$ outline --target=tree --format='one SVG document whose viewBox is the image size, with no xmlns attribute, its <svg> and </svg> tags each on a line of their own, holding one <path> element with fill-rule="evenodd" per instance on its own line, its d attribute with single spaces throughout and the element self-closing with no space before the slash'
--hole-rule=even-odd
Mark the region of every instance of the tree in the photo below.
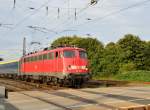
<svg viewBox="0 0 150 110">
<path fill-rule="evenodd" d="M 144 68 L 145 70 L 149 70 L 150 72 L 150 40 L 149 42 L 145 42 L 145 48 L 143 50 L 144 56 L 143 60 L 144 64 Z"/>
<path fill-rule="evenodd" d="M 103 67 L 102 71 L 104 74 L 105 75 L 110 76 L 108 75 L 116 74 L 117 73 L 119 69 L 120 57 L 120 51 L 121 51 L 119 47 L 119 46 L 112 42 L 111 42 L 107 44 L 104 50 L 103 59 L 101 62 L 102 62 Z"/>
<path fill-rule="evenodd" d="M 133 63 L 135 64 L 137 69 L 143 69 L 144 65 L 144 60 L 143 62 L 144 56 L 144 55 L 143 51 L 145 47 L 145 43 L 142 41 L 141 40 L 139 37 L 131 34 L 128 34 L 124 36 L 125 37 L 121 39 L 116 43 L 119 45 L 123 52 L 122 56 L 122 60 L 121 62 L 126 64 L 127 63 Z"/>
</svg>

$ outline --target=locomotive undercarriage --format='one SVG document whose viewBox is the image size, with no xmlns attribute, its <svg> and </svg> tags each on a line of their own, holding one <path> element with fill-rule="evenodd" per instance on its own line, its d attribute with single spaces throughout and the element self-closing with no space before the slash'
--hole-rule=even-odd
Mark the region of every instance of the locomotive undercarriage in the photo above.
<svg viewBox="0 0 150 110">
<path fill-rule="evenodd" d="M 72 73 L 65 75 L 62 79 L 62 77 L 51 76 L 43 75 L 35 75 L 29 74 L 31 75 L 19 74 L 11 74 L 7 73 L 9 74 L 0 74 L 0 77 L 3 78 L 7 78 L 11 79 L 24 81 L 38 83 L 42 84 L 44 83 L 48 85 L 60 86 L 64 87 L 68 86 L 66 87 L 78 88 L 82 87 L 82 84 L 86 82 L 90 79 L 90 74 L 72 74 L 74 73 L 70 74 Z"/>
</svg>

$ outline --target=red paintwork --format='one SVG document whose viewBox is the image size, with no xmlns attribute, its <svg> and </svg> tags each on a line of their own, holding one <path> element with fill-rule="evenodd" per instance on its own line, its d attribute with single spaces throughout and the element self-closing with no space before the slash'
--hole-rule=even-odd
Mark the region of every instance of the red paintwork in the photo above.
<svg viewBox="0 0 150 110">
<path fill-rule="evenodd" d="M 86 59 L 80 58 L 79 55 L 79 50 L 85 51 L 85 50 L 80 48 L 66 47 L 62 47 L 64 48 L 59 48 L 51 50 L 44 51 L 40 51 L 36 53 L 28 55 L 25 56 L 21 58 L 22 63 L 20 65 L 20 72 L 22 73 L 26 73 L 26 74 L 30 73 L 34 74 L 38 73 L 42 74 L 43 73 L 67 73 L 78 74 L 83 73 L 81 74 L 86 73 L 84 74 L 89 73 L 89 70 L 84 68 L 80 68 L 88 65 L 88 60 Z M 58 57 L 60 58 L 55 58 L 52 60 L 45 60 L 30 62 L 23 62 L 23 59 L 28 57 L 41 55 L 42 54 L 53 52 L 56 54 L 56 52 L 63 53 L 64 50 L 71 50 L 75 51 L 76 56 L 73 58 L 67 58 L 61 57 L 63 58 Z M 67 67 L 70 65 L 75 66 L 75 68 L 71 68 Z"/>
</svg>

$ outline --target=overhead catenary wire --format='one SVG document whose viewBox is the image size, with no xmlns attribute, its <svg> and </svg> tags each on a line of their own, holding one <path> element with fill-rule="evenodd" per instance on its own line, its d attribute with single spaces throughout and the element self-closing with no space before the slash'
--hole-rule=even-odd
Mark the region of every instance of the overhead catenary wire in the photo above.
<svg viewBox="0 0 150 110">
<path fill-rule="evenodd" d="M 44 32 L 45 30 L 48 31 L 46 33 L 52 32 L 51 33 L 57 34 L 57 32 L 55 31 L 52 30 L 54 29 L 48 29 L 46 30 L 46 27 L 45 29 Z M 53 21 L 56 19 L 60 18 L 60 8 L 57 8 L 57 12 L 58 12 L 57 18 L 53 19 Z M 42 20 L 39 20 L 43 22 L 44 21 L 42 17 Z M 68 3 L 66 2 L 68 1 L 64 2 L 64 3 Z M 51 7 L 52 6 L 48 7 L 51 8 Z M 67 12 L 66 14 L 68 14 Z M 44 18 L 46 18 L 45 16 Z M 41 26 L 40 25 L 40 27 L 41 27 Z M 40 30 L 39 29 L 39 31 L 40 31 Z M 66 31 L 66 30 L 65 29 L 65 31 Z M 62 31 L 61 32 L 62 34 Z"/>
<path fill-rule="evenodd" d="M 41 5 L 39 8 L 35 9 L 35 11 L 27 16 L 26 16 L 15 25 L 10 31 L 14 30 L 15 29 L 25 21 L 34 15 L 40 10 L 48 4 L 51 0 L 48 0 L 48 1 Z M 7 31 L 6 36 L 8 33 Z"/>
<path fill-rule="evenodd" d="M 35 11 L 22 19 L 22 20 L 17 23 L 16 24 L 11 30 L 11 31 L 15 29 L 25 21 L 30 18 L 30 17 L 34 15 L 41 9 L 47 5 L 51 0 L 48 0 L 48 1 L 39 7 L 40 8 L 35 9 Z M 14 0 L 14 6 L 16 4 L 16 0 Z M 83 11 L 85 8 L 81 10 L 80 11 L 80 12 Z M 79 12 L 75 13 L 78 14 Z M 60 9 L 59 8 L 59 10 L 60 10 Z M 70 20 L 70 17 L 69 18 Z M 7 36 L 7 33 L 6 34 Z"/>
<path fill-rule="evenodd" d="M 25 21 L 30 18 L 30 17 L 34 15 L 40 10 L 46 6 L 48 4 L 50 4 L 48 3 L 52 0 L 49 0 L 46 2 L 38 8 L 33 10 L 36 10 L 32 13 L 26 16 L 21 20 L 17 23 L 16 24 L 10 31 L 13 31 L 14 30 L 19 26 Z M 3 34 L 5 35 L 9 34 L 7 33 L 9 32 L 5 33 Z M 64 3 L 66 3 L 65 1 Z M 42 21 L 43 21 L 43 20 L 42 19 Z"/>
<path fill-rule="evenodd" d="M 75 12 L 74 17 L 75 15 L 74 19 L 77 19 L 77 14 L 79 14 L 86 10 L 86 9 L 90 7 L 90 3 L 89 3 L 83 8 L 74 8 Z M 72 17 L 70 17 L 62 23 L 59 24 L 55 26 L 55 27 L 50 29 L 50 30 L 54 30 L 60 26 L 58 25 L 63 25 L 67 23 Z M 58 32 L 56 31 L 53 32 L 57 32 L 55 34 L 66 32 L 70 32 L 74 31 L 74 30 L 68 29 L 63 30 Z M 69 9 L 74 9 L 72 8 L 71 8 L 68 6 Z M 77 9 L 81 9 L 78 11 L 77 13 Z M 75 32 L 76 31 L 77 31 L 76 29 Z M 55 7 L 54 6 L 54 8 L 55 8 Z M 59 14 L 59 13 L 58 12 L 58 14 Z"/>
<path fill-rule="evenodd" d="M 107 14 L 101 17 L 100 17 L 93 19 L 92 19 L 88 21 L 74 26 L 68 28 L 66 29 L 71 29 L 76 27 L 86 25 L 86 24 L 95 22 L 103 20 L 108 17 L 111 16 L 113 16 L 122 12 L 133 8 L 138 7 L 148 2 L 150 2 L 150 0 L 144 0 L 146 1 L 139 2 L 124 8 L 122 8 L 118 10 Z"/>
<path fill-rule="evenodd" d="M 45 38 L 48 38 L 47 34 L 49 33 L 53 33 L 56 34 L 58 33 L 54 31 L 44 27 L 42 27 L 38 25 L 39 26 L 32 26 L 37 28 L 35 30 L 37 33 L 38 31 L 41 32 L 44 34 L 45 33 L 45 37 L 43 36 Z M 46 21 L 43 19 L 47 19 L 47 17 L 43 17 L 40 21 L 43 21 L 41 22 Z M 64 4 L 66 3 L 65 1 Z M 49 8 L 51 8 L 50 6 Z M 57 19 L 56 17 L 55 19 Z M 48 6 L 49 6 L 49 5 L 48 4 Z M 39 22 L 38 23 L 39 25 Z M 43 33 L 43 32 L 44 32 L 44 33 Z"/>
<path fill-rule="evenodd" d="M 69 16 L 69 18 L 68 18 L 63 22 L 59 24 L 52 28 L 52 30 L 54 30 L 59 27 L 60 27 L 61 24 L 61 26 L 69 22 L 70 18 L 71 19 L 73 18 Z M 90 7 L 88 3 L 84 8 L 80 9 L 77 13 L 76 11 L 76 18 L 78 14 L 81 13 L 89 7 Z"/>
<path fill-rule="evenodd" d="M 74 17 L 76 21 L 77 16 L 84 11 L 90 7 L 91 7 L 91 3 L 89 3 L 83 8 L 81 8 L 77 13 L 76 11 L 74 15 L 76 16 Z M 53 28 L 51 29 L 53 30 L 57 29 L 57 28 L 66 24 L 70 21 L 72 17 L 69 17 L 68 19 L 61 23 L 57 25 Z M 99 0 L 95 0 L 97 1 L 96 5 L 97 4 Z M 62 34 L 62 31 L 61 32 Z"/>
</svg>

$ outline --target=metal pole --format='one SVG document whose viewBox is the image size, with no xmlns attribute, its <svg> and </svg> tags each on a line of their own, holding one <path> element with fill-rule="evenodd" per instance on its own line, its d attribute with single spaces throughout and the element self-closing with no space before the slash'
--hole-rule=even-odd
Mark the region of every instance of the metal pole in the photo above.
<svg viewBox="0 0 150 110">
<path fill-rule="evenodd" d="M 23 57 L 26 53 L 26 38 L 24 36 L 23 43 Z"/>
</svg>

